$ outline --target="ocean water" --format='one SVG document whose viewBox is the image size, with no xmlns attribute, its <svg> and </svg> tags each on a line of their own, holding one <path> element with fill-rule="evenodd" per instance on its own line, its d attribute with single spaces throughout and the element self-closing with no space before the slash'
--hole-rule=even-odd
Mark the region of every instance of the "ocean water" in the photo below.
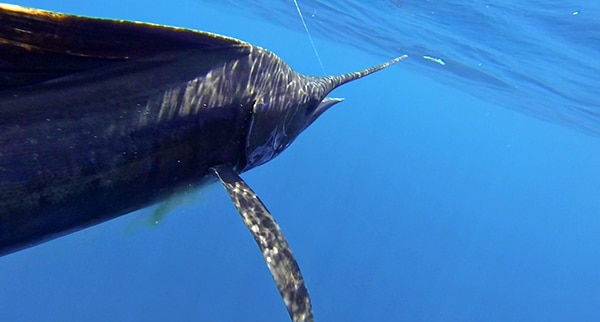
<svg viewBox="0 0 600 322">
<path fill-rule="evenodd" d="M 316 321 L 600 321 L 600 137 L 600 100 L 598 87 L 600 39 L 600 5 L 591 1 L 500 1 L 496 2 L 450 1 L 298 1 L 327 73 L 334 74 L 357 70 L 405 53 L 410 57 L 395 66 L 336 90 L 332 95 L 347 99 L 327 112 L 276 159 L 243 175 L 274 215 L 283 230 L 302 269 L 311 296 Z M 286 321 L 288 316 L 257 249 L 222 188 L 216 185 L 194 193 L 155 224 L 152 207 L 0 259 L 0 321 Z M 153 22 L 209 31 L 236 37 L 274 51 L 299 72 L 319 75 L 323 73 L 292 1 L 115 1 L 89 2 L 29 0 L 17 4 L 77 14 Z"/>
</svg>

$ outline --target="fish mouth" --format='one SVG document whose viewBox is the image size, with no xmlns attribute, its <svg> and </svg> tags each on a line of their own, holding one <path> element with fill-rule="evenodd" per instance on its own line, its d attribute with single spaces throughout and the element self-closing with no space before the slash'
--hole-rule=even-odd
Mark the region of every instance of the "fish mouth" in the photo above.
<svg viewBox="0 0 600 322">
<path fill-rule="evenodd" d="M 319 104 L 312 113 L 310 118 L 304 128 L 308 127 L 310 125 L 326 111 L 334 105 L 343 101 L 345 99 L 341 98 L 335 98 L 325 97 Z"/>
</svg>

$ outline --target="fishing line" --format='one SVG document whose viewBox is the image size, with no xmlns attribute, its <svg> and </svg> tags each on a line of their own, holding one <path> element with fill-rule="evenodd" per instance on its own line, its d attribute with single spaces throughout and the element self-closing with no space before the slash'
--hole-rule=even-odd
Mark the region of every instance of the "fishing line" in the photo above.
<svg viewBox="0 0 600 322">
<path fill-rule="evenodd" d="M 321 68 L 324 74 L 327 75 L 323 64 L 321 58 L 315 45 L 304 18 L 302 13 L 299 7 L 297 0 L 293 0 L 304 27 L 317 58 Z"/>
</svg>

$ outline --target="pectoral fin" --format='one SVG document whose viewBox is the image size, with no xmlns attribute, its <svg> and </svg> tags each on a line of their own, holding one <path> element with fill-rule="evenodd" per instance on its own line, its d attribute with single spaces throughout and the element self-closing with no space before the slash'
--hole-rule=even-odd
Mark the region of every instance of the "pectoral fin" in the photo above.
<svg viewBox="0 0 600 322">
<path fill-rule="evenodd" d="M 248 229 L 253 236 L 262 253 L 264 259 L 285 304 L 292 321 L 313 321 L 312 309 L 309 296 L 299 268 L 285 239 L 280 229 L 267 209 L 257 196 L 235 172 L 229 166 L 220 166 L 212 168 L 226 190 Z"/>
</svg>

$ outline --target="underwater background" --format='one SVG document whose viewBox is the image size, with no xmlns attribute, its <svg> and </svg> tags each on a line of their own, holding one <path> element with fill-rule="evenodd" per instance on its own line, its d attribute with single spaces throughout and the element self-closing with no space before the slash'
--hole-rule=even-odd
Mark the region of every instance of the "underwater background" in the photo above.
<svg viewBox="0 0 600 322">
<path fill-rule="evenodd" d="M 275 52 L 297 71 L 308 74 L 338 74 L 358 70 L 406 53 L 408 59 L 390 68 L 340 88 L 332 96 L 345 98 L 304 132 L 280 157 L 243 175 L 279 223 L 302 270 L 311 297 L 316 321 L 600 321 L 600 75 L 600 2 L 594 1 L 353 1 L 298 0 L 322 62 L 322 69 L 292 0 L 67 1 L 63 0 L 26 0 L 15 4 L 81 15 L 152 22 L 208 31 L 235 37 Z M 0 258 L 0 321 L 288 321 L 288 315 L 257 248 L 222 188 L 217 184 L 169 203 L 166 213 L 154 206 L 100 225 Z"/>
</svg>

